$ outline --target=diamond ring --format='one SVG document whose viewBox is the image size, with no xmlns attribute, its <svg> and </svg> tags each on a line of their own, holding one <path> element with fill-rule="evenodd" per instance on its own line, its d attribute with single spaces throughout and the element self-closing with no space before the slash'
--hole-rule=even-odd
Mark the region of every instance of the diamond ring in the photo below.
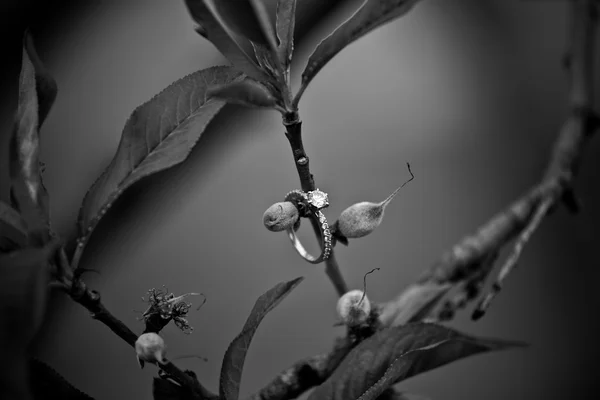
<svg viewBox="0 0 600 400">
<path fill-rule="evenodd" d="M 318 189 L 317 189 L 306 193 L 299 190 L 293 190 L 286 195 L 285 201 L 293 202 L 299 209 L 301 216 L 305 216 L 314 220 L 320 228 L 321 244 L 322 251 L 320 256 L 315 257 L 307 252 L 297 237 L 295 231 L 298 227 L 298 224 L 293 228 L 288 228 L 287 233 L 294 247 L 301 257 L 310 263 L 317 264 L 329 258 L 332 250 L 332 237 L 327 220 L 321 210 L 329 206 L 328 194 Z"/>
</svg>

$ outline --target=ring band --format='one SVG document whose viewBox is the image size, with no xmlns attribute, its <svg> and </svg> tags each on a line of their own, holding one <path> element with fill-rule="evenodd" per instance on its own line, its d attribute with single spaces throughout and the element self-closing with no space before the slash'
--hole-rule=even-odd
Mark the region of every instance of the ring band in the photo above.
<svg viewBox="0 0 600 400">
<path fill-rule="evenodd" d="M 332 250 L 332 237 L 327 220 L 321 210 L 329 206 L 328 197 L 326 193 L 318 189 L 305 193 L 299 190 L 294 190 L 286 194 L 285 201 L 289 201 L 294 202 L 298 205 L 303 204 L 304 208 L 305 216 L 314 220 L 319 225 L 321 240 L 321 246 L 322 250 L 320 255 L 316 257 L 308 253 L 296 235 L 295 230 L 298 227 L 287 229 L 288 236 L 299 255 L 310 263 L 317 264 L 329 258 Z"/>
</svg>

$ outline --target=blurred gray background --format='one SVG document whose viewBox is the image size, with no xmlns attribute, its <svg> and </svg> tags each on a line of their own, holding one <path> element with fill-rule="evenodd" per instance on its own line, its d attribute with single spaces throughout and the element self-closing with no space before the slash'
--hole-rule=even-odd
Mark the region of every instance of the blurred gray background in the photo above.
<svg viewBox="0 0 600 400">
<path fill-rule="evenodd" d="M 555 134 L 566 116 L 566 79 L 559 63 L 564 46 L 565 5 L 562 1 L 425 0 L 406 16 L 351 44 L 326 66 L 308 88 L 300 104 L 305 144 L 318 187 L 329 193 L 331 205 L 326 214 L 332 222 L 345 207 L 360 201 L 380 201 L 407 179 L 406 162 L 410 162 L 416 177 L 389 206 L 382 226 L 369 236 L 338 248 L 337 258 L 351 288 L 361 288 L 363 274 L 376 266 L 382 269 L 368 277 L 369 297 L 374 301 L 386 301 L 395 296 L 448 248 L 527 190 L 541 175 Z M 207 363 L 191 358 L 176 363 L 194 370 L 206 387 L 216 391 L 222 356 L 244 323 L 257 297 L 278 282 L 305 275 L 306 280 L 263 321 L 249 350 L 240 395 L 249 395 L 298 359 L 328 350 L 343 328 L 334 328 L 336 295 L 321 266 L 308 265 L 296 254 L 285 235 L 268 232 L 262 225 L 263 210 L 300 185 L 278 113 L 229 107 L 213 121 L 186 163 L 144 181 L 130 189 L 103 220 L 89 244 L 81 265 L 102 272 L 85 276 L 87 284 L 101 292 L 106 306 L 137 332 L 144 328 L 133 311 L 146 309 L 140 298 L 150 288 L 165 285 L 174 293 L 203 292 L 209 300 L 200 310 L 189 312 L 194 334 L 184 335 L 172 325 L 162 332 L 171 356 L 194 354 L 209 358 Z M 83 195 L 114 154 L 125 122 L 132 110 L 181 76 L 225 61 L 213 46 L 195 33 L 183 1 L 110 1 L 64 2 L 58 10 L 5 2 L 2 17 L 30 23 L 40 55 L 59 83 L 59 96 L 42 132 L 42 157 L 47 166 L 44 179 L 51 196 L 51 216 L 59 233 L 71 233 Z M 472 334 L 530 341 L 528 350 L 474 356 L 409 380 L 396 387 L 439 400 L 592 398 L 597 389 L 598 329 L 595 319 L 600 301 L 596 287 L 600 277 L 597 252 L 600 215 L 600 139 L 591 143 L 576 186 L 586 209 L 576 219 L 561 210 L 546 221 L 524 252 L 520 265 L 485 318 L 474 324 L 464 312 L 451 325 Z M 99 399 L 150 399 L 154 366 L 139 370 L 132 349 L 62 294 L 55 294 L 36 353 L 80 389 Z M 5 150 L 15 108 L 22 32 L 2 26 L 5 50 L 0 108 L 1 148 Z M 294 63 L 296 85 L 307 58 L 321 38 L 353 13 L 360 1 L 346 1 L 305 36 Z M 300 232 L 311 250 L 317 247 L 307 224 Z M 3 163 L 0 183 L 6 196 L 6 167 Z M 299 0 L 300 13 L 309 13 L 310 3 Z"/>
</svg>

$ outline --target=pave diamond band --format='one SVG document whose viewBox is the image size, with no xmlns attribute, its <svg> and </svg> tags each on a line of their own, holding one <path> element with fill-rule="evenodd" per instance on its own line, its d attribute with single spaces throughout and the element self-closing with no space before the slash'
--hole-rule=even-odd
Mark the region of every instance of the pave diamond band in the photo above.
<svg viewBox="0 0 600 400">
<path fill-rule="evenodd" d="M 314 220 L 320 228 L 322 253 L 317 257 L 308 253 L 297 237 L 295 231 L 297 227 L 287 229 L 288 235 L 293 245 L 300 256 L 310 263 L 317 264 L 329 258 L 332 250 L 332 236 L 326 218 L 321 210 L 329 206 L 328 195 L 322 191 L 318 189 L 306 193 L 299 190 L 293 190 L 286 195 L 285 200 L 295 202 L 299 207 L 300 215 L 305 216 Z"/>
</svg>

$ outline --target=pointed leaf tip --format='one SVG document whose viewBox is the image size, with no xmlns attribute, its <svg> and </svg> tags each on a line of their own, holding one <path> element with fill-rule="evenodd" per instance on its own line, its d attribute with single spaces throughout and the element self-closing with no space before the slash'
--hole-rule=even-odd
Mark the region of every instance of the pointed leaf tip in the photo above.
<svg viewBox="0 0 600 400">
<path fill-rule="evenodd" d="M 57 96 L 58 88 L 56 81 L 45 67 L 38 55 L 34 45 L 33 38 L 29 30 L 27 30 L 24 36 L 23 43 L 30 60 L 34 66 L 35 74 L 36 86 L 38 101 L 38 112 L 39 116 L 38 125 L 38 129 L 40 129 L 48 114 Z"/>
<path fill-rule="evenodd" d="M 276 40 L 274 31 L 268 14 L 265 6 L 261 0 L 213 0 L 214 5 L 220 16 L 230 29 L 237 33 L 254 42 L 263 44 L 273 48 L 276 47 Z"/>
<path fill-rule="evenodd" d="M 56 96 L 56 83 L 44 67 L 36 53 L 31 35 L 26 31 L 23 40 L 22 63 L 19 81 L 19 88 L 18 105 L 9 148 L 9 174 L 11 181 L 10 194 L 13 205 L 22 215 L 37 245 L 41 245 L 47 242 L 50 236 L 49 205 L 48 194 L 42 180 L 39 155 L 39 129 L 47 116 Z"/>
<path fill-rule="evenodd" d="M 278 0 L 277 4 L 276 23 L 276 30 L 279 41 L 278 51 L 281 62 L 288 73 L 292 58 L 294 46 L 295 17 L 296 7 L 296 0 Z"/>
<path fill-rule="evenodd" d="M 309 58 L 308 62 L 302 74 L 302 85 L 304 89 L 323 67 L 336 55 L 348 45 L 377 28 L 392 21 L 397 18 L 407 13 L 420 0 L 366 0 L 359 10 L 320 43 Z M 298 104 L 299 98 L 298 96 L 293 103 Z M 304 91 L 302 88 L 298 93 L 301 95 Z"/>
<path fill-rule="evenodd" d="M 240 383 L 246 355 L 253 336 L 262 320 L 269 312 L 273 309 L 296 287 L 304 280 L 304 277 L 299 277 L 290 281 L 279 283 L 259 297 L 256 302 L 241 332 L 230 344 L 225 354 L 221 368 L 219 393 L 221 400 L 237 400 L 239 396 Z"/>
</svg>

